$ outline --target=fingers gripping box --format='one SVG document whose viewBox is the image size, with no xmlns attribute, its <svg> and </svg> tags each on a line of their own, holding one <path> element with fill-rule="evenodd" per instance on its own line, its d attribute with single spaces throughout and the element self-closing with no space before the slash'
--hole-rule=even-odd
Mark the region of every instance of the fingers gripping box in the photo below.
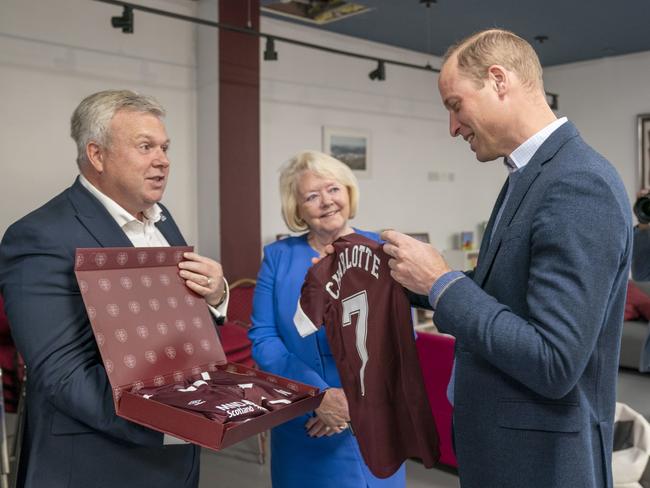
<svg viewBox="0 0 650 488">
<path fill-rule="evenodd" d="M 117 415 L 145 426 L 215 450 L 221 449 L 314 409 L 319 405 L 322 395 L 317 388 L 227 361 L 205 300 L 188 288 L 178 273 L 178 264 L 192 247 L 160 247 L 156 248 L 79 248 L 76 253 L 75 272 L 94 334 L 113 392 L 114 402 Z M 244 421 L 221 423 L 195 412 L 174 407 L 142 396 L 138 390 L 199 380 L 218 370 L 224 370 L 247 377 L 259 378 L 305 398 Z"/>
</svg>

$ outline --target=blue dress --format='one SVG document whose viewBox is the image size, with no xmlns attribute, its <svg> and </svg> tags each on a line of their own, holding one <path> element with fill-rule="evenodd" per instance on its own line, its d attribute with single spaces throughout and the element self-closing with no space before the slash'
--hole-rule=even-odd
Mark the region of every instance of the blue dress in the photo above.
<svg viewBox="0 0 650 488">
<path fill-rule="evenodd" d="M 324 389 L 331 387 L 342 387 L 332 354 L 328 345 L 324 328 L 306 338 L 301 338 L 292 322 L 303 282 L 312 259 L 319 255 L 308 245 L 306 234 L 274 242 L 264 248 L 264 258 L 258 276 L 253 305 L 252 326 L 249 336 L 253 343 L 253 356 L 260 369 Z M 362 458 L 357 441 L 348 429 L 331 437 L 310 438 L 304 426 L 312 413 L 291 420 L 273 429 L 271 439 L 271 471 L 273 486 L 277 488 L 330 488 L 361 488 L 365 487 L 396 488 L 405 486 L 405 466 L 401 467 L 393 476 L 385 479 L 376 478 L 371 474 Z M 379 240 L 378 234 L 354 230 L 370 239 Z"/>
</svg>

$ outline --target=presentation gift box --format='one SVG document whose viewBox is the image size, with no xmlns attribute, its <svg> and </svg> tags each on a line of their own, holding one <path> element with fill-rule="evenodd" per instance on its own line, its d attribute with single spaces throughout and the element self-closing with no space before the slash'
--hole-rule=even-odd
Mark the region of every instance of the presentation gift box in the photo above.
<svg viewBox="0 0 650 488">
<path fill-rule="evenodd" d="M 154 429 L 212 449 L 219 450 L 317 408 L 323 395 L 317 388 L 244 366 L 228 362 L 218 337 L 213 319 L 205 301 L 187 287 L 178 273 L 178 264 L 192 247 L 160 247 L 156 248 L 79 248 L 76 253 L 75 272 L 99 350 L 112 388 L 116 412 L 119 416 Z M 202 380 L 220 369 L 243 376 L 242 382 L 251 377 L 260 378 L 300 399 L 248 420 L 220 423 L 200 413 L 178 408 L 144 397 L 139 390 Z"/>
</svg>

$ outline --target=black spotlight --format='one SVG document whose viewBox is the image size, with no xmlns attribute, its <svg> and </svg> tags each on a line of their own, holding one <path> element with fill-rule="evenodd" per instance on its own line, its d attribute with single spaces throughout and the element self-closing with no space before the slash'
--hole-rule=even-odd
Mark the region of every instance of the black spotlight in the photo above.
<svg viewBox="0 0 650 488">
<path fill-rule="evenodd" d="M 115 16 L 111 18 L 111 23 L 112 27 L 117 28 L 121 28 L 123 33 L 134 33 L 133 20 L 133 11 L 132 7 L 124 6 L 122 16 Z"/>
<path fill-rule="evenodd" d="M 269 61 L 274 61 L 278 59 L 278 54 L 274 46 L 274 39 L 271 37 L 266 37 L 266 44 L 264 54 L 264 60 Z"/>
<path fill-rule="evenodd" d="M 386 79 L 385 70 L 385 65 L 384 61 L 379 60 L 378 63 L 377 68 L 369 73 L 369 78 L 374 81 L 375 80 L 383 81 Z"/>
</svg>

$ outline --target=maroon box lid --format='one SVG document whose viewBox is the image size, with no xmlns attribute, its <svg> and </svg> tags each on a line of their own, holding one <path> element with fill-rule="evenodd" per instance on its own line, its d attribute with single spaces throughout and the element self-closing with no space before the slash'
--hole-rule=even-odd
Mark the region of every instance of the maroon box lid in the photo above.
<svg viewBox="0 0 650 488">
<path fill-rule="evenodd" d="M 204 299 L 189 289 L 179 275 L 178 263 L 183 260 L 183 253 L 194 250 L 191 246 L 179 247 L 121 248 L 79 248 L 76 252 L 75 271 L 81 292 L 108 377 L 113 388 L 115 400 L 119 400 L 121 390 L 181 381 L 202 371 L 214 370 L 217 364 L 226 364 L 226 357 L 218 338 L 210 312 Z"/>
</svg>

